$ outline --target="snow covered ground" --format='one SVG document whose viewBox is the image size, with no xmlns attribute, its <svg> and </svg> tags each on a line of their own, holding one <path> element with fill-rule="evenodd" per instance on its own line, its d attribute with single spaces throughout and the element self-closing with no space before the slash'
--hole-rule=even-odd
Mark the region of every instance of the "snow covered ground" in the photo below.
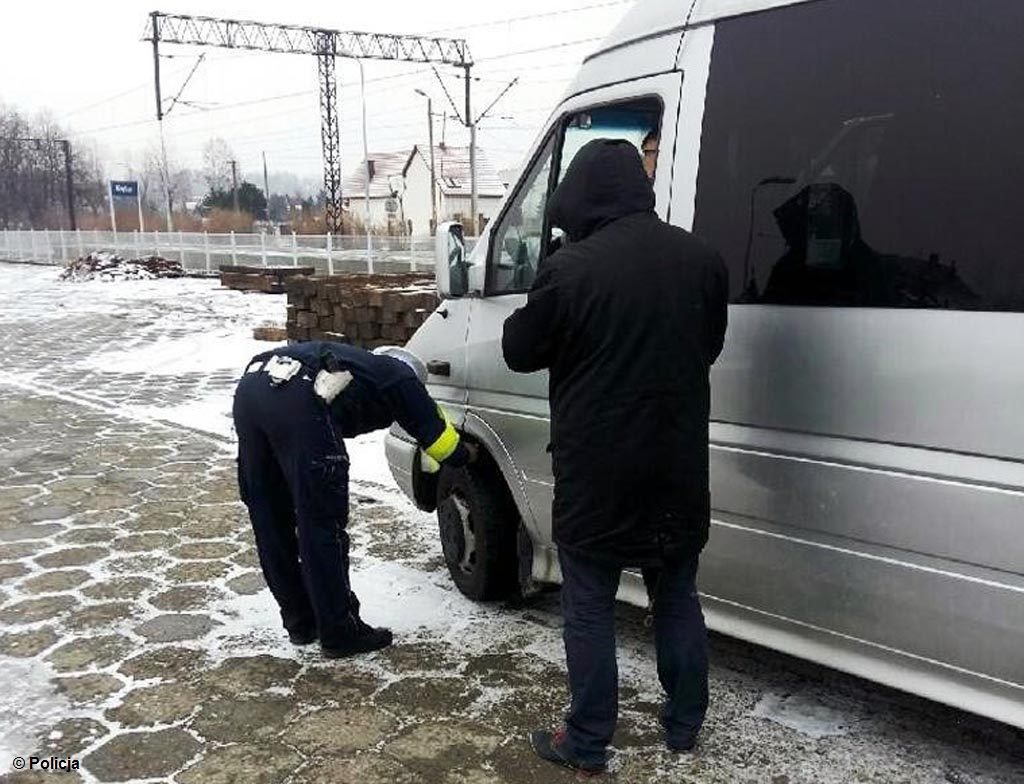
<svg viewBox="0 0 1024 784">
<path fill-rule="evenodd" d="M 110 521 L 115 537 L 95 562 L 55 572 L 83 572 L 85 584 L 41 594 L 72 620 L 32 656 L 0 657 L 2 680 L 17 685 L 0 695 L 0 775 L 35 742 L 45 742 L 62 714 L 87 722 L 95 733 L 75 754 L 98 757 L 139 735 L 122 716 L 125 705 L 161 681 L 126 673 L 123 658 L 71 672 L 76 677 L 112 677 L 111 692 L 83 706 L 54 691 L 53 656 L 66 645 L 87 644 L 96 630 L 131 644 L 133 656 L 166 650 L 139 631 L 166 616 L 161 602 L 199 596 L 199 604 L 176 607 L 211 620 L 211 627 L 179 644 L 205 658 L 199 682 L 213 692 L 222 687 L 208 677 L 241 658 L 259 675 L 262 658 L 295 664 L 298 671 L 269 685 L 260 699 L 299 699 L 303 683 L 323 672 L 348 674 L 375 683 L 368 705 L 399 717 L 397 734 L 458 720 L 465 735 L 459 754 L 477 768 L 449 774 L 442 766 L 456 764 L 442 754 L 435 767 L 391 749 L 383 736 L 368 747 L 383 752 L 383 768 L 361 769 L 360 782 L 407 781 L 388 765 L 402 763 L 421 781 L 517 784 L 556 774 L 535 772 L 522 740 L 523 721 L 558 721 L 564 695 L 560 623 L 555 596 L 527 609 L 474 604 L 455 591 L 444 568 L 433 517 L 419 512 L 399 493 L 386 466 L 381 432 L 349 442 L 353 483 L 353 584 L 368 619 L 393 627 L 399 643 L 390 654 L 323 671 L 316 650 L 295 649 L 280 633 L 276 604 L 255 573 L 250 536 L 235 498 L 231 474 L 234 443 L 230 414 L 234 384 L 249 358 L 272 345 L 251 339 L 253 326 L 284 321 L 284 297 L 221 290 L 216 281 L 197 279 L 59 283 L 56 269 L 0 264 L 0 334 L 7 352 L 0 388 L 0 510 L 19 517 L 10 526 L 0 519 L 0 575 L 0 640 L 43 634 L 50 621 L 1 620 L 13 608 L 33 608 L 32 580 L 59 579 L 39 560 L 67 553 L 66 543 L 100 529 L 93 519 Z M 649 637 L 640 612 L 624 607 L 620 648 L 625 732 L 615 766 L 622 781 L 754 782 L 951 781 L 1007 782 L 1024 779 L 1024 763 L 1007 750 L 1006 733 L 979 720 L 741 643 L 714 638 L 711 707 L 702 753 L 696 760 L 660 757 L 655 710 L 659 695 Z M 177 744 L 206 744 L 172 769 L 133 775 L 131 782 L 207 781 L 204 764 L 223 763 L 230 750 L 209 739 L 230 730 L 205 720 L 208 696 L 200 688 L 192 714 L 156 722 L 156 732 L 177 732 Z M 74 623 L 103 610 L 88 591 L 118 584 L 128 561 L 148 582 L 122 616 L 83 632 Z M 314 755 L 298 764 L 299 780 L 353 780 L 338 772 L 302 779 L 325 763 Z M 208 577 L 176 576 L 191 569 L 205 575 L 195 550 L 234 552 L 216 557 Z M 323 706 L 299 702 L 300 718 L 281 719 L 281 738 Z M 126 477 L 130 498 L 94 491 L 110 477 Z M 204 514 L 214 523 L 232 514 L 222 533 L 202 533 Z M 68 498 L 74 502 L 57 517 L 39 516 Z M 151 525 L 146 517 L 173 520 L 166 529 Z M 87 770 L 83 781 L 114 780 Z M 72 597 L 76 607 L 59 609 L 62 597 Z M 182 689 L 196 686 L 182 674 Z M 488 747 L 492 731 L 503 739 Z"/>
</svg>

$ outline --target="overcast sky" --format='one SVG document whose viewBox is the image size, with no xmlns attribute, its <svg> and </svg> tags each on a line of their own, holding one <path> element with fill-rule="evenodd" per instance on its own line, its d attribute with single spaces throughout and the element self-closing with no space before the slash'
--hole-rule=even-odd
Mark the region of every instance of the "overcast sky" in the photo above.
<svg viewBox="0 0 1024 784">
<path fill-rule="evenodd" d="M 31 113 L 47 111 L 78 138 L 97 142 L 112 176 L 126 176 L 157 143 L 154 102 L 151 45 L 140 40 L 150 10 L 379 32 L 428 33 L 467 38 L 475 62 L 474 104 L 478 113 L 517 75 L 521 81 L 481 124 L 478 142 L 498 167 L 515 167 L 580 63 L 629 8 L 630 0 L 518 0 L 514 3 L 381 0 L 370 2 L 307 0 L 155 0 L 152 4 L 135 0 L 28 0 L 4 3 L 0 35 L 0 101 Z M 208 53 L 187 88 L 165 122 L 169 157 L 185 166 L 199 167 L 202 147 L 211 136 L 223 137 L 232 148 L 245 174 L 260 171 L 260 155 L 265 150 L 270 168 L 320 178 L 321 168 L 316 66 L 314 57 L 166 45 L 162 50 L 162 80 L 165 99 L 175 96 L 202 50 Z M 430 68 L 379 61 L 365 61 L 370 151 L 389 151 L 427 140 L 426 101 L 413 91 L 415 87 L 431 93 L 435 112 L 452 111 Z M 354 61 L 338 60 L 343 167 L 346 175 L 362 158 L 358 68 Z M 461 112 L 461 83 L 452 67 L 441 70 Z M 466 143 L 465 131 L 449 118 L 446 133 L 449 143 Z M 439 140 L 443 122 L 437 118 L 434 139 Z"/>
</svg>

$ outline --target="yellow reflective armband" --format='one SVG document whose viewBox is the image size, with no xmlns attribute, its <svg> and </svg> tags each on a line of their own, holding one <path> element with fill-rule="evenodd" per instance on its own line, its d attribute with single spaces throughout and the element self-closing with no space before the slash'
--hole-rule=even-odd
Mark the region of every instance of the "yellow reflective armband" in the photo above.
<svg viewBox="0 0 1024 784">
<path fill-rule="evenodd" d="M 459 435 L 441 407 L 437 406 L 438 413 L 445 422 L 445 428 L 439 437 L 431 444 L 424 449 L 425 453 L 434 460 L 441 462 L 450 456 L 456 449 L 459 443 Z"/>
</svg>

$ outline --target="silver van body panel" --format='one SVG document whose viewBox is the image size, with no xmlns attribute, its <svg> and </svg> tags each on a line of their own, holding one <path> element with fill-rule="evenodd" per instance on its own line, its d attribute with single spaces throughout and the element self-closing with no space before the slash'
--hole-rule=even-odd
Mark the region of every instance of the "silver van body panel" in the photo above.
<svg viewBox="0 0 1024 784">
<path fill-rule="evenodd" d="M 682 32 L 687 27 L 701 26 L 724 18 L 763 11 L 813 0 L 683 0 L 640 0 L 629 11 L 595 51 L 587 59 L 587 63 L 627 47 L 632 51 L 634 47 L 652 38 L 658 38 Z M 637 72 L 638 68 L 631 68 L 631 72 Z"/>
<path fill-rule="evenodd" d="M 709 626 L 717 630 L 1024 728 L 1024 415 L 1024 314 L 953 311 L 733 305 L 724 352 L 712 372 L 711 473 L 712 529 L 699 580 Z M 656 191 L 659 215 L 687 229 L 693 224 L 705 96 L 715 34 L 714 19 L 791 4 L 766 0 L 697 0 L 686 36 L 680 35 L 690 3 L 640 2 L 585 66 L 536 143 L 537 149 L 564 113 L 604 102 L 657 93 L 665 102 L 662 147 Z M 560 582 L 549 517 L 552 497 L 546 374 L 512 375 L 500 357 L 501 324 L 526 296 L 514 294 L 446 302 L 448 321 L 431 317 L 409 345 L 424 359 L 455 357 L 464 373 L 430 389 L 465 416 L 463 426 L 497 460 L 535 542 L 534 578 Z M 393 446 L 391 434 L 387 453 L 399 484 L 408 492 L 415 451 Z M 626 572 L 618 596 L 640 606 L 647 600 L 637 575 Z M 482 290 L 487 234 L 472 254 L 471 280 Z"/>
</svg>

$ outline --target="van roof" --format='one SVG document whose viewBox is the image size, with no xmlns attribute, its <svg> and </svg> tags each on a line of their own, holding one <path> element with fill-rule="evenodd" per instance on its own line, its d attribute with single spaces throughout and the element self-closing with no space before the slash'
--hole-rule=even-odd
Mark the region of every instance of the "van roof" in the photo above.
<svg viewBox="0 0 1024 784">
<path fill-rule="evenodd" d="M 641 40 L 660 36 L 725 18 L 803 2 L 812 0 L 694 0 L 688 2 L 677 0 L 639 0 L 617 26 L 588 59 Z"/>
</svg>

